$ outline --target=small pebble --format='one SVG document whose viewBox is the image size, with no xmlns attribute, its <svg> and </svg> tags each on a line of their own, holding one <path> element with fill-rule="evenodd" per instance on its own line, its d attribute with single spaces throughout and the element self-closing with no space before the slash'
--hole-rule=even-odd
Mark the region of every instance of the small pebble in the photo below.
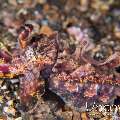
<svg viewBox="0 0 120 120">
<path fill-rule="evenodd" d="M 18 83 L 20 81 L 17 79 L 12 79 L 11 82 L 13 84 Z"/>
<path fill-rule="evenodd" d="M 120 39 L 120 23 L 118 24 L 116 24 L 114 28 L 114 35 L 118 38 Z"/>
<path fill-rule="evenodd" d="M 8 107 L 7 106 L 3 108 L 3 110 L 6 114 L 15 116 L 15 114 L 16 110 L 14 108 Z"/>
<path fill-rule="evenodd" d="M 3 90 L 7 89 L 6 85 L 5 85 L 0 88 Z"/>
<path fill-rule="evenodd" d="M 19 117 L 14 120 L 22 120 L 22 117 Z"/>
<path fill-rule="evenodd" d="M 89 0 L 80 0 L 80 3 L 81 11 L 84 12 L 88 10 Z"/>
<path fill-rule="evenodd" d="M 52 29 L 48 26 L 47 25 L 43 25 L 40 30 L 40 33 L 43 33 L 49 36 L 50 35 L 53 33 Z"/>
<path fill-rule="evenodd" d="M 9 100 L 7 103 L 8 106 L 13 106 L 13 100 Z"/>
<path fill-rule="evenodd" d="M 3 96 L 0 96 L 0 103 L 3 103 Z"/>
</svg>

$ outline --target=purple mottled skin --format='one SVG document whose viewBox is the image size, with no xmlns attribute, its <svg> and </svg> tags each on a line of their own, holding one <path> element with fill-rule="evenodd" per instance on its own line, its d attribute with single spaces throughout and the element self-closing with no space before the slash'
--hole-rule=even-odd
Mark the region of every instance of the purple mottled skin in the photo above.
<svg viewBox="0 0 120 120">
<path fill-rule="evenodd" d="M 19 92 L 20 98 L 21 103 L 25 104 L 29 103 L 30 100 L 33 95 L 39 90 L 41 90 L 40 93 L 43 94 L 42 92 L 44 91 L 44 86 L 45 84 L 43 80 L 41 80 L 40 76 L 40 72 L 48 67 L 52 69 L 53 64 L 54 65 L 57 53 L 57 41 L 56 43 L 57 38 L 57 34 L 56 33 L 52 33 L 54 34 L 50 36 L 47 36 L 43 34 L 32 34 L 33 26 L 30 24 L 25 24 L 25 26 L 21 27 L 21 28 L 20 32 L 18 36 L 19 48 L 14 51 L 13 50 L 12 58 L 7 67 L 5 65 L 0 67 L 1 72 L 3 73 L 7 72 L 12 73 L 15 75 L 19 76 L 20 84 L 20 88 Z M 51 72 L 50 70 L 49 72 Z"/>
<path fill-rule="evenodd" d="M 77 44 L 80 44 L 77 47 L 73 57 L 68 57 L 63 58 L 64 60 L 59 64 L 57 60 L 59 59 L 58 46 L 57 42 L 58 38 L 57 34 L 54 34 L 49 37 L 43 34 L 35 34 L 35 36 L 32 32 L 33 27 L 30 25 L 25 25 L 20 33 L 18 37 L 20 47 L 17 52 L 13 54 L 11 63 L 10 71 L 15 73 L 15 74 L 19 75 L 20 83 L 20 96 L 21 102 L 25 104 L 28 103 L 31 98 L 40 88 L 44 88 L 44 82 L 40 78 L 41 74 L 45 79 L 49 77 L 50 74 L 49 85 L 49 89 L 60 96 L 63 100 L 71 106 L 76 108 L 77 110 L 81 110 L 88 102 L 90 107 L 94 102 L 99 103 L 109 103 L 114 97 L 120 93 L 120 87 L 119 89 L 120 81 L 120 75 L 115 72 L 115 67 L 119 66 L 120 62 L 120 57 L 119 53 L 115 53 L 107 59 L 103 61 L 97 61 L 90 57 L 87 53 L 90 50 L 94 47 L 86 33 L 79 28 L 73 27 L 68 28 L 68 34 L 72 35 L 75 39 Z M 74 58 L 81 58 L 79 59 L 82 60 L 81 64 L 77 64 L 75 60 Z M 4 68 L 0 70 L 4 72 Z"/>
<path fill-rule="evenodd" d="M 51 75 L 50 87 L 50 91 L 51 90 L 57 94 L 69 105 L 74 107 L 78 110 L 85 110 L 84 108 L 86 103 L 89 103 L 88 107 L 90 107 L 94 102 L 97 104 L 103 104 L 111 102 L 111 101 L 120 93 L 115 90 L 120 91 L 120 86 L 119 88 L 120 82 L 120 75 L 115 72 L 115 67 L 119 66 L 120 62 L 120 55 L 118 52 L 113 54 L 107 59 L 103 61 L 97 61 L 90 57 L 89 56 L 87 53 L 88 51 L 94 47 L 94 46 L 90 41 L 90 39 L 85 32 L 80 29 L 80 28 L 72 26 L 74 27 L 68 27 L 68 34 L 72 35 L 80 46 L 80 51 L 78 52 L 75 51 L 74 57 L 78 58 L 79 56 L 82 61 L 85 61 L 80 65 L 75 69 L 75 70 L 70 73 L 68 73 L 64 70 L 66 69 L 65 67 L 60 71 Z M 61 65 L 62 67 L 62 62 Z"/>
</svg>

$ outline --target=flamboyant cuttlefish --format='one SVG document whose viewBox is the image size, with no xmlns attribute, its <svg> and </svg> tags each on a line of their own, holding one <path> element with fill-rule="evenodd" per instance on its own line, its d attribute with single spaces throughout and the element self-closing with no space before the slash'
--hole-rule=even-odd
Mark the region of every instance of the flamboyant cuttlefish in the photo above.
<svg viewBox="0 0 120 120">
<path fill-rule="evenodd" d="M 32 34 L 33 26 L 29 24 L 24 25 L 22 28 L 20 33 L 18 36 L 19 48 L 14 51 L 10 61 L 5 64 L 0 64 L 0 70 L 4 77 L 6 73 L 10 73 L 14 76 L 18 76 L 20 81 L 20 99 L 22 103 L 28 103 L 31 98 L 38 90 L 42 92 L 45 88 L 45 81 L 42 77 L 47 79 L 49 76 L 48 83 L 48 89 L 61 97 L 64 101 L 64 102 L 73 107 L 77 108 L 77 110 L 85 110 L 86 104 L 88 108 L 95 103 L 97 104 L 102 103 L 102 104 L 106 103 L 110 103 L 115 96 L 119 94 L 120 90 L 119 86 L 120 82 L 120 74 L 115 72 L 115 68 L 119 66 L 120 60 L 119 53 L 112 54 L 106 61 L 99 62 L 87 56 L 90 56 L 86 53 L 90 48 L 91 44 L 88 36 L 79 28 L 71 27 L 67 30 L 69 34 L 75 37 L 76 41 L 78 41 L 80 46 L 79 56 L 82 61 L 81 66 L 80 64 L 75 67 L 74 60 L 75 59 L 71 58 L 64 60 L 60 63 L 56 62 L 59 60 L 59 53 L 58 34 L 54 33 L 49 36 L 42 34 Z M 6 57 L 3 52 L 3 58 L 6 59 Z"/>
</svg>

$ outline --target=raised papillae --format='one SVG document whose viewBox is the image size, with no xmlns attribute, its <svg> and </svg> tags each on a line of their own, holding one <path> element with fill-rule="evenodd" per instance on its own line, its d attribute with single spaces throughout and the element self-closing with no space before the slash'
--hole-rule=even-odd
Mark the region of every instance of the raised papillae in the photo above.
<svg viewBox="0 0 120 120">
<path fill-rule="evenodd" d="M 78 27 L 79 28 L 73 27 L 69 27 L 68 30 L 68 34 L 72 35 L 75 38 L 79 45 L 74 54 L 73 54 L 68 58 L 64 58 L 64 61 L 56 64 L 55 68 L 59 70 L 58 71 L 51 75 L 50 83 L 50 87 L 49 89 L 60 96 L 70 107 L 74 107 L 75 108 L 79 111 L 85 111 L 87 107 L 88 108 L 89 108 L 95 104 L 97 105 L 100 104 L 107 104 L 111 103 L 116 96 L 118 92 L 115 91 L 120 91 L 120 77 L 119 73 L 116 73 L 115 68 L 119 66 L 120 64 L 120 55 L 118 52 L 113 54 L 105 60 L 103 61 L 97 61 L 90 57 L 87 53 L 89 50 L 93 49 L 94 46 L 90 40 L 90 39 L 86 33 Z M 82 62 L 78 65 L 75 61 L 74 58 L 78 58 Z M 71 64 L 70 60 L 71 61 L 73 62 Z M 71 69 L 71 71 L 69 70 L 67 69 Z"/>
<path fill-rule="evenodd" d="M 54 65 L 57 54 L 57 33 L 53 33 L 53 35 L 49 36 L 48 36 L 44 34 L 32 34 L 33 27 L 31 24 L 27 24 L 22 27 L 21 28 L 18 36 L 19 48 L 14 51 L 13 50 L 12 59 L 9 63 L 2 65 L 1 63 L 0 69 L 3 74 L 4 75 L 0 77 L 6 78 L 10 76 L 6 76 L 6 74 L 10 74 L 12 75 L 10 78 L 18 76 L 20 81 L 20 88 L 19 93 L 21 102 L 25 104 L 28 103 L 32 96 L 38 91 L 40 91 L 41 94 L 43 94 L 44 88 L 45 83 L 41 77 L 40 72 L 47 70 L 49 75 Z"/>
<path fill-rule="evenodd" d="M 33 29 L 32 25 L 28 25 L 28 23 L 23 30 L 19 35 L 20 48 L 20 53 L 13 58 L 12 62 L 16 68 L 17 71 L 19 75 L 21 74 L 20 78 L 19 76 L 20 82 L 20 97 L 22 102 L 28 102 L 29 98 L 37 92 L 39 89 L 41 94 L 44 90 L 44 87 L 45 83 L 41 77 L 40 71 L 50 69 L 49 72 L 51 72 L 53 66 L 57 55 L 57 35 L 55 32 L 53 35 L 49 36 L 42 34 L 36 34 L 31 35 L 32 29 Z"/>
<path fill-rule="evenodd" d="M 79 45 L 75 52 L 70 56 L 61 57 L 61 51 L 59 51 L 58 37 L 58 33 L 53 33 L 52 35 L 48 36 L 44 34 L 35 34 L 31 31 L 34 29 L 32 25 L 27 24 L 21 28 L 21 30 L 18 36 L 19 45 L 19 49 L 18 49 L 12 54 L 12 58 L 11 62 L 5 64 L 7 65 L 0 66 L 0 71 L 3 72 L 3 78 L 6 73 L 12 73 L 13 77 L 18 75 L 20 82 L 20 99 L 22 103 L 26 104 L 37 91 L 43 92 L 45 88 L 45 79 L 49 80 L 48 81 L 48 89 L 50 90 L 62 98 L 64 102 L 80 111 L 81 110 L 85 110 L 86 104 L 88 108 L 95 103 L 99 104 L 100 103 L 110 103 L 112 99 L 114 99 L 117 94 L 116 90 L 120 91 L 119 84 L 120 86 L 120 76 L 115 70 L 116 67 L 119 67 L 120 62 L 120 58 L 119 53 L 115 53 L 107 59 L 103 61 L 97 61 L 90 57 L 87 52 L 93 48 L 92 44 L 89 38 L 86 33 L 79 28 L 70 27 L 67 32 L 75 38 Z M 74 58 L 79 58 L 81 62 L 79 65 Z"/>
</svg>

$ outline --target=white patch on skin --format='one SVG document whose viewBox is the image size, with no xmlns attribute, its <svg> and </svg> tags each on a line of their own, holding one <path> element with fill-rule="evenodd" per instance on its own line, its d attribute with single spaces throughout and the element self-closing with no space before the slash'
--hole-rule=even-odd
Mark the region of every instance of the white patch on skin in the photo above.
<svg viewBox="0 0 120 120">
<path fill-rule="evenodd" d="M 29 48 L 25 51 L 26 59 L 29 60 L 30 60 L 35 57 L 35 55 L 34 51 L 31 47 L 27 47 Z"/>
</svg>

